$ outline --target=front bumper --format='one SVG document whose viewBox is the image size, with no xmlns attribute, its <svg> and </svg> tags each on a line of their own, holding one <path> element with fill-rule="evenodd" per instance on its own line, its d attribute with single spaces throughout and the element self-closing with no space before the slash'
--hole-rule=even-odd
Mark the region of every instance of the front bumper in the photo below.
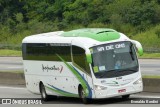
<svg viewBox="0 0 160 107">
<path fill-rule="evenodd" d="M 96 99 L 103 98 L 109 98 L 119 96 L 132 94 L 142 92 L 143 90 L 143 84 L 139 84 L 135 85 L 126 86 L 116 87 L 107 87 L 107 89 L 105 90 L 95 90 L 95 97 Z"/>
</svg>

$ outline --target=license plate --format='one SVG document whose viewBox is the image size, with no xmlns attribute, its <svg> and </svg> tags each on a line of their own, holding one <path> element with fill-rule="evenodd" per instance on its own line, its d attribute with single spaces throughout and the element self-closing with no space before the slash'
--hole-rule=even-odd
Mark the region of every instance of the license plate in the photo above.
<svg viewBox="0 0 160 107">
<path fill-rule="evenodd" d="M 119 92 L 117 93 L 121 93 L 126 92 L 126 89 L 122 89 L 117 91 Z"/>
</svg>

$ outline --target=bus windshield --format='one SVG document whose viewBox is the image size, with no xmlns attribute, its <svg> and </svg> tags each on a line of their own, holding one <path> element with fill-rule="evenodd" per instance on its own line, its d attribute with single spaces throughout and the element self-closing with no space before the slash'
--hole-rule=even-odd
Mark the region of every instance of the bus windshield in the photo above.
<svg viewBox="0 0 160 107">
<path fill-rule="evenodd" d="M 136 55 L 135 49 L 132 43 L 128 41 L 124 42 L 118 42 L 106 44 L 101 45 L 97 46 L 95 46 L 91 48 L 90 49 L 92 56 L 93 61 L 92 64 L 93 71 L 97 79 L 98 78 L 110 78 L 122 76 L 131 74 L 137 72 L 139 67 Z"/>
</svg>

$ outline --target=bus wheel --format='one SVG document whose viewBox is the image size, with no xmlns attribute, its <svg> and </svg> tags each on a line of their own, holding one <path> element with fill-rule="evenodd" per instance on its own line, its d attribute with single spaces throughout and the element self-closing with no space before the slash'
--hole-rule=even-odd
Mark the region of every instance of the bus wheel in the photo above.
<svg viewBox="0 0 160 107">
<path fill-rule="evenodd" d="M 122 99 L 129 99 L 130 95 L 124 95 L 123 94 Z"/>
<path fill-rule="evenodd" d="M 47 94 L 44 86 L 43 83 L 40 85 L 40 89 L 41 97 L 43 101 L 47 101 L 49 96 Z"/>
<path fill-rule="evenodd" d="M 79 93 L 81 101 L 85 104 L 88 104 L 88 99 L 86 97 L 84 89 L 81 87 L 80 89 L 80 93 Z"/>
</svg>

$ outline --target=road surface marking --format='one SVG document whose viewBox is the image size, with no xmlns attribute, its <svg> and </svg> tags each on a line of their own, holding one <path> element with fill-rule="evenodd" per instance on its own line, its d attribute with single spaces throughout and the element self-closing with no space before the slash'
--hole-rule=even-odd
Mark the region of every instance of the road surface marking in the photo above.
<svg viewBox="0 0 160 107">
<path fill-rule="evenodd" d="M 4 86 L 0 86 L 0 89 L 16 89 L 17 90 L 18 89 L 23 90 L 27 90 L 27 88 L 15 87 L 10 87 Z"/>
<path fill-rule="evenodd" d="M 6 67 L 12 69 L 22 68 L 24 67 Z"/>
</svg>

